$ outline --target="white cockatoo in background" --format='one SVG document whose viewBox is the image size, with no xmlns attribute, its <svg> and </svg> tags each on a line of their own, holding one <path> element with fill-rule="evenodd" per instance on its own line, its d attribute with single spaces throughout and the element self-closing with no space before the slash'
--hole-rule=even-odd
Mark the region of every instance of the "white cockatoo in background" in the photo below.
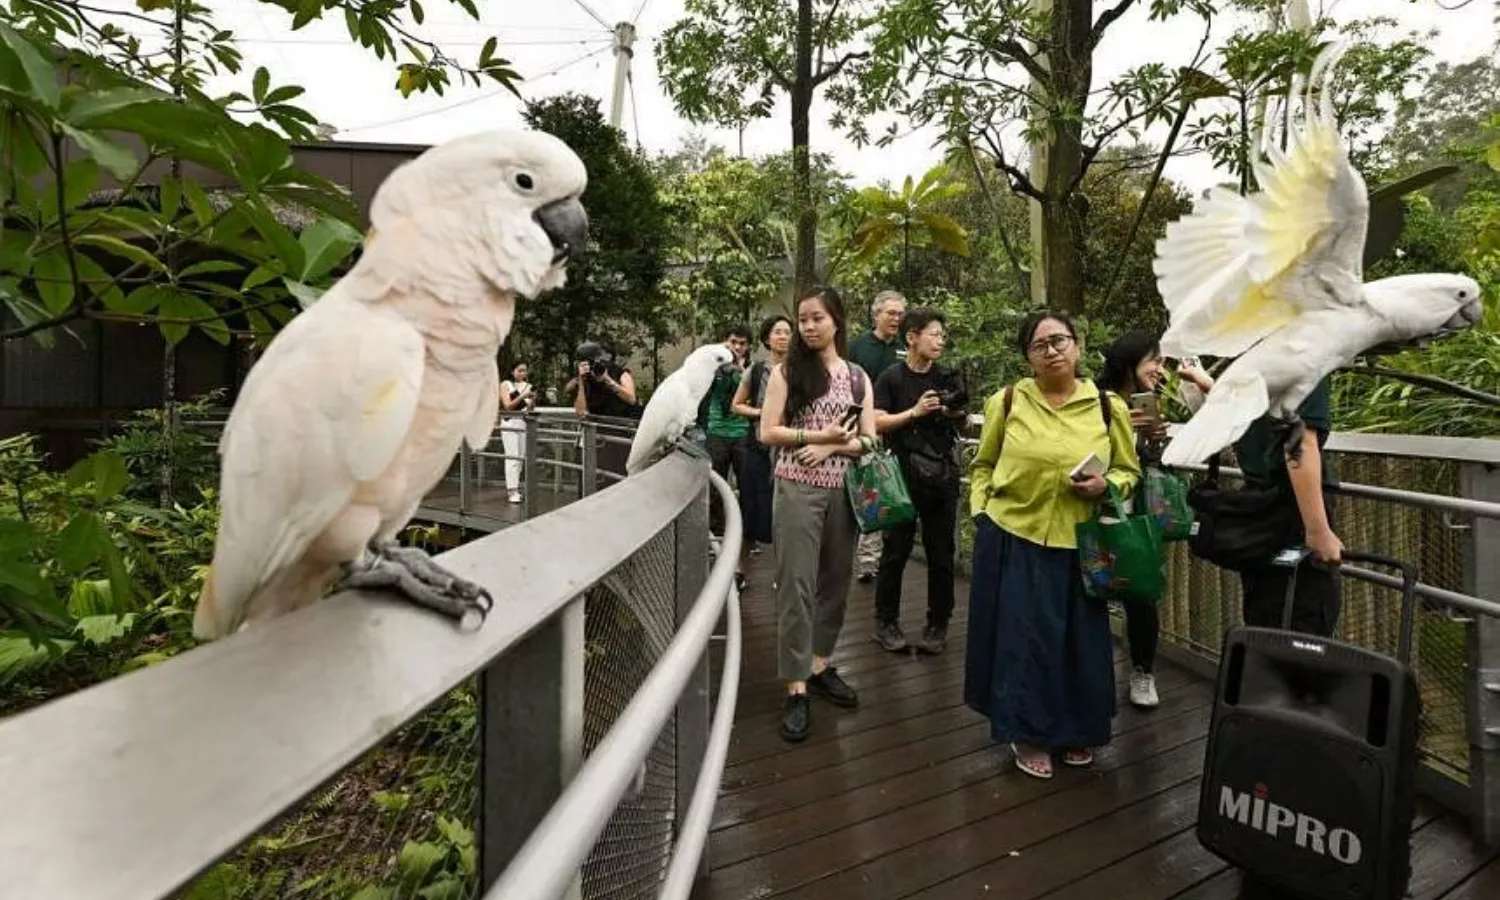
<svg viewBox="0 0 1500 900">
<path fill-rule="evenodd" d="M 634 474 L 646 468 L 676 447 L 691 455 L 702 456 L 703 452 L 690 441 L 683 441 L 683 437 L 695 423 L 699 406 L 721 368 L 733 365 L 734 353 L 725 344 L 712 344 L 697 348 L 687 357 L 680 368 L 669 375 L 653 393 L 641 417 L 626 464 L 627 473 Z"/>
<path fill-rule="evenodd" d="M 1305 95 L 1295 79 L 1286 103 L 1302 98 L 1303 121 L 1290 127 L 1286 151 L 1277 147 L 1266 129 L 1254 169 L 1261 191 L 1247 196 L 1218 188 L 1189 215 L 1168 226 L 1158 245 L 1154 268 L 1171 323 L 1161 342 L 1163 355 L 1238 357 L 1217 381 L 1202 407 L 1176 434 L 1162 456 L 1167 465 L 1197 463 L 1230 445 L 1266 412 L 1287 426 L 1286 451 L 1295 459 L 1304 429 L 1296 410 L 1324 378 L 1374 346 L 1432 337 L 1469 327 L 1482 316 L 1480 287 L 1472 278 L 1448 274 L 1405 275 L 1364 284 L 1362 262 L 1369 212 L 1366 185 L 1349 161 L 1333 115 L 1331 77 L 1342 48 L 1331 45 L 1314 62 Z"/>
<path fill-rule="evenodd" d="M 413 600 L 466 622 L 480 621 L 492 602 L 485 591 L 444 571 L 418 550 L 401 548 L 395 540 L 427 492 L 442 478 L 464 439 L 475 448 L 487 444 L 499 413 L 497 354 L 511 327 L 517 296 L 532 297 L 564 283 L 566 262 L 585 248 L 589 223 L 579 200 L 587 182 L 583 163 L 561 140 L 537 131 L 490 131 L 438 145 L 393 171 L 374 196 L 364 253 L 346 276 L 277 335 L 249 374 L 229 417 L 222 439 L 221 520 L 212 565 L 194 619 L 194 634 L 205 640 L 312 603 L 343 573 L 345 587 L 393 587 Z"/>
</svg>

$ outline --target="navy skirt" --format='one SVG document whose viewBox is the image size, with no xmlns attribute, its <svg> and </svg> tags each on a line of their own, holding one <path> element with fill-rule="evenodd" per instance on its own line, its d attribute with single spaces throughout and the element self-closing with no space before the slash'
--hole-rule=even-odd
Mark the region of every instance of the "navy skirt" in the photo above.
<svg viewBox="0 0 1500 900">
<path fill-rule="evenodd" d="M 773 465 L 769 449 L 752 438 L 745 454 L 743 481 L 739 485 L 739 498 L 745 536 L 746 540 L 764 544 L 773 544 L 772 521 L 773 479 Z"/>
<path fill-rule="evenodd" d="M 1076 550 L 1039 546 L 1004 531 L 987 515 L 979 517 L 974 549 L 965 670 L 965 703 L 990 719 L 992 738 L 998 742 L 1018 742 L 1050 749 L 1096 748 L 1109 742 L 1115 706 L 1113 647 L 1106 604 L 1084 596 Z"/>
</svg>

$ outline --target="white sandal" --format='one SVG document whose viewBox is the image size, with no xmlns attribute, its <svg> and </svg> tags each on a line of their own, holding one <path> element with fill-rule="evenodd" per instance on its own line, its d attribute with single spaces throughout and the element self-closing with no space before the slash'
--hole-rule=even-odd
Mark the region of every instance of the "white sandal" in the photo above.
<svg viewBox="0 0 1500 900">
<path fill-rule="evenodd" d="M 1050 768 L 1043 769 L 1032 762 L 1028 762 L 1018 750 L 1015 743 L 1011 743 L 1009 747 L 1012 753 L 1017 767 L 1024 773 L 1036 778 L 1045 780 L 1053 778 L 1053 773 Z"/>
</svg>

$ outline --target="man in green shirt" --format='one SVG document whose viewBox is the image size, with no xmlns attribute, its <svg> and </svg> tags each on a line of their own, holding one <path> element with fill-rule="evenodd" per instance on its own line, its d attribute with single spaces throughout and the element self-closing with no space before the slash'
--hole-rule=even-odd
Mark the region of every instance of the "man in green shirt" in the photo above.
<svg viewBox="0 0 1500 900">
<path fill-rule="evenodd" d="M 872 386 L 882 373 L 899 362 L 904 354 L 898 352 L 898 338 L 906 307 L 904 295 L 892 290 L 879 292 L 874 298 L 871 307 L 872 327 L 849 344 L 848 359 L 864 369 Z M 878 570 L 882 547 L 882 531 L 862 535 L 859 539 L 856 564 L 858 580 L 866 583 L 874 579 Z"/>
<path fill-rule="evenodd" d="M 742 478 L 748 445 L 750 420 L 732 413 L 731 402 L 747 362 L 750 334 L 747 326 L 735 325 L 726 330 L 723 340 L 735 357 L 735 372 L 717 374 L 705 400 L 707 408 L 705 430 L 707 448 L 714 471 L 727 480 L 738 484 Z M 716 492 L 711 492 L 710 529 L 715 534 L 722 534 L 724 514 Z"/>
<path fill-rule="evenodd" d="M 1303 543 L 1316 565 L 1305 565 L 1298 571 L 1291 629 L 1327 637 L 1334 633 L 1341 605 L 1341 592 L 1337 568 L 1344 547 L 1332 528 L 1324 491 L 1331 482 L 1321 451 L 1331 429 L 1331 384 L 1325 378 L 1297 410 L 1307 429 L 1301 438 L 1300 458 L 1288 459 L 1283 442 L 1287 433 L 1265 416 L 1255 422 L 1234 447 L 1241 468 L 1249 483 L 1288 487 L 1284 502 L 1296 505 L 1304 529 Z M 1291 568 L 1269 564 L 1241 572 L 1244 618 L 1247 625 L 1280 628 Z"/>
</svg>

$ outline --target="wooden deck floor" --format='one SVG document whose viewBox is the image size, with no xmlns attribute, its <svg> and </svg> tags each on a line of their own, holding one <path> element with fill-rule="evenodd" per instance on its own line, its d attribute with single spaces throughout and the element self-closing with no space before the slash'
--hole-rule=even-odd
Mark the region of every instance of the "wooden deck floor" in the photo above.
<svg viewBox="0 0 1500 900">
<path fill-rule="evenodd" d="M 716 900 L 776 897 L 821 898 L 1068 898 L 1229 900 L 1240 895 L 1240 875 L 1198 845 L 1193 829 L 1212 695 L 1210 684 L 1173 665 L 1159 666 L 1160 708 L 1145 713 L 1124 703 L 1126 665 L 1117 653 L 1121 699 L 1112 744 L 1098 752 L 1091 771 L 1060 769 L 1048 783 L 1027 777 L 988 739 L 988 722 L 961 704 L 967 585 L 961 584 L 947 653 L 935 658 L 887 654 L 872 643 L 873 586 L 856 584 L 835 664 L 861 695 L 857 711 L 814 700 L 812 735 L 801 745 L 785 744 L 777 732 L 783 689 L 775 678 L 774 601 L 769 591 L 769 552 L 754 558 L 742 607 L 746 643 L 737 721 L 709 850 L 711 875 L 702 896 Z M 1423 802 L 1414 826 L 1411 895 L 1415 900 L 1500 898 L 1500 860 L 1473 847 L 1463 820 Z M 903 619 L 908 634 L 919 633 L 925 611 L 925 572 L 914 562 L 908 572 Z"/>
</svg>

